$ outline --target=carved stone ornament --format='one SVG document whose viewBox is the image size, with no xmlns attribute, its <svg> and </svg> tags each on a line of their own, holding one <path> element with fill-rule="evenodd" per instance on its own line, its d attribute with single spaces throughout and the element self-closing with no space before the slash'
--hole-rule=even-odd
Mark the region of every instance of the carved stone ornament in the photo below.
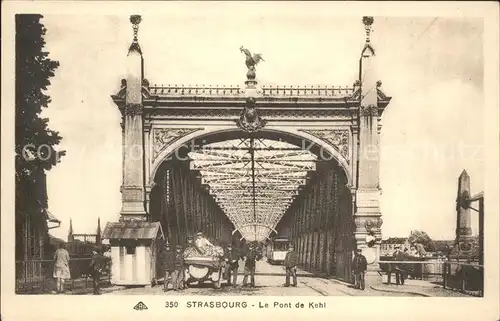
<svg viewBox="0 0 500 321">
<path fill-rule="evenodd" d="M 156 159 L 161 152 L 171 144 L 177 140 L 196 131 L 201 130 L 201 128 L 157 128 L 153 130 L 153 159 Z"/>
<path fill-rule="evenodd" d="M 377 106 L 361 106 L 360 111 L 360 115 L 363 116 L 377 116 L 379 115 L 378 108 Z"/>
<path fill-rule="evenodd" d="M 372 216 L 368 217 L 358 216 L 354 219 L 357 231 L 362 230 L 366 230 L 364 231 L 368 232 L 380 229 L 383 223 L 383 221 L 381 217 L 374 217 Z"/>
<path fill-rule="evenodd" d="M 349 130 L 302 130 L 302 131 L 319 138 L 327 142 L 336 148 L 341 154 L 344 157 L 348 160 L 349 152 Z"/>
<path fill-rule="evenodd" d="M 127 104 L 125 107 L 125 115 L 133 116 L 142 114 L 143 110 L 143 108 L 142 104 Z"/>
<path fill-rule="evenodd" d="M 467 235 L 472 235 L 472 229 L 469 227 L 461 227 L 457 229 L 459 235 L 464 235 L 469 236 Z"/>
<path fill-rule="evenodd" d="M 236 122 L 238 127 L 245 131 L 250 133 L 255 132 L 261 129 L 265 126 L 266 122 L 258 115 L 257 110 L 255 99 L 251 97 L 247 99 L 247 103 L 239 118 Z"/>
</svg>

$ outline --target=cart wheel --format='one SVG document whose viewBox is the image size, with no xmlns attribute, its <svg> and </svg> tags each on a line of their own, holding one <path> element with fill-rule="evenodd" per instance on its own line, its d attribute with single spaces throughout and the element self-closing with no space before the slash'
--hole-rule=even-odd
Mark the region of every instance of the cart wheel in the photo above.
<svg viewBox="0 0 500 321">
<path fill-rule="evenodd" d="M 214 287 L 215 289 L 219 289 L 221 288 L 222 278 L 222 269 L 220 269 L 218 275 L 219 276 L 217 281 L 213 282 Z"/>
<path fill-rule="evenodd" d="M 213 282 L 214 288 L 216 289 L 220 289 L 221 287 L 221 281 L 222 279 L 219 275 L 219 279 L 217 281 Z"/>
</svg>

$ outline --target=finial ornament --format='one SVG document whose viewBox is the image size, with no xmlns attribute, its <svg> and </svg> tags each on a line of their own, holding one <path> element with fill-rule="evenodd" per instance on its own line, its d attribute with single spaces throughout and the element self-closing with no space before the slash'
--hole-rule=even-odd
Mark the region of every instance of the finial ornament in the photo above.
<svg viewBox="0 0 500 321">
<path fill-rule="evenodd" d="M 138 33 L 139 25 L 142 20 L 142 17 L 139 15 L 131 15 L 130 17 L 130 21 L 132 24 L 133 25 L 134 37 L 133 41 L 136 43 L 138 42 Z"/>
<path fill-rule="evenodd" d="M 370 37 L 371 27 L 374 21 L 374 18 L 370 16 L 364 16 L 362 20 L 362 21 L 365 26 L 366 38 L 366 42 L 369 43 L 370 41 Z"/>
<path fill-rule="evenodd" d="M 254 80 L 256 76 L 255 71 L 255 67 L 260 61 L 264 61 L 261 54 L 257 53 L 252 56 L 251 52 L 247 49 L 245 49 L 242 45 L 240 48 L 240 52 L 244 53 L 246 57 L 245 62 L 248 69 L 247 75 L 247 79 L 250 80 Z"/>
</svg>

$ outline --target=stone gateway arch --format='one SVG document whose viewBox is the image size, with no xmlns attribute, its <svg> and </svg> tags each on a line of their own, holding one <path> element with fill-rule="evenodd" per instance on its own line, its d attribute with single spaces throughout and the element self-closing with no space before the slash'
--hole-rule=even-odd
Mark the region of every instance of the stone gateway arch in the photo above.
<svg viewBox="0 0 500 321">
<path fill-rule="evenodd" d="M 202 230 L 211 238 L 222 243 L 229 243 L 235 240 L 262 241 L 277 235 L 288 237 L 299 253 L 300 266 L 304 269 L 348 280 L 353 251 L 360 247 L 372 267 L 378 261 L 382 222 L 379 204 L 379 136 L 381 129 L 381 117 L 391 98 L 382 91 L 375 64 L 375 51 L 370 42 L 370 29 L 373 19 L 365 17 L 366 40 L 359 59 L 359 79 L 353 79 L 352 86 L 297 87 L 260 85 L 256 79 L 257 67 L 263 56 L 240 47 L 248 69 L 245 83 L 240 86 L 160 86 L 151 84 L 144 76 L 144 58 L 137 36 L 141 16 L 131 16 L 135 38 L 129 48 L 127 78 L 122 80 L 121 89 L 111 97 L 122 114 L 123 159 L 122 207 L 118 221 L 107 224 L 102 238 L 109 238 L 112 248 L 113 284 L 149 284 L 161 270 L 158 260 L 159 250 L 163 242 L 183 245 L 187 236 Z"/>
</svg>

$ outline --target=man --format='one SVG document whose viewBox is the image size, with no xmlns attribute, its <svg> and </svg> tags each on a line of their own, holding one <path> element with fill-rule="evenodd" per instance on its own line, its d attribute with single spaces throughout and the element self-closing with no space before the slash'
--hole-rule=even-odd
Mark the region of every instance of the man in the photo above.
<svg viewBox="0 0 500 321">
<path fill-rule="evenodd" d="M 174 285 L 175 279 L 174 280 L 175 263 L 175 254 L 171 248 L 170 245 L 166 244 L 165 247 L 164 263 L 165 271 L 165 276 L 164 287 L 163 289 L 165 292 L 168 291 L 168 284 L 172 282 L 172 286 L 174 289 Z"/>
<path fill-rule="evenodd" d="M 103 271 L 105 267 L 105 257 L 103 256 L 99 253 L 99 248 L 95 247 L 92 252 L 92 258 L 89 266 L 90 270 L 90 274 L 92 278 L 93 284 L 93 294 L 95 295 L 99 295 L 101 294 L 100 287 L 100 282 L 101 274 Z"/>
<path fill-rule="evenodd" d="M 66 279 L 70 279 L 70 275 L 69 262 L 70 259 L 68 251 L 65 248 L 65 244 L 60 242 L 59 248 L 54 254 L 54 264 L 53 277 L 56 279 L 57 293 L 64 293 L 64 283 Z"/>
<path fill-rule="evenodd" d="M 296 272 L 298 261 L 297 253 L 294 251 L 294 247 L 293 244 L 290 244 L 284 260 L 284 265 L 286 272 L 286 281 L 284 286 L 287 287 L 290 285 L 290 276 L 294 277 L 293 278 L 293 286 L 296 287 L 297 285 L 297 277 Z"/>
<path fill-rule="evenodd" d="M 395 264 L 391 264 L 396 276 L 396 285 L 404 285 L 404 281 L 405 277 L 404 267 L 402 263 L 393 263 Z M 405 257 L 404 253 L 400 250 L 400 247 L 396 247 L 396 249 L 394 253 L 393 252 L 393 257 L 394 261 L 405 261 Z M 392 283 L 391 282 L 391 272 L 389 272 L 388 277 L 388 284 Z"/>
<path fill-rule="evenodd" d="M 255 275 L 256 261 L 260 260 L 262 258 L 261 257 L 255 248 L 254 244 L 250 244 L 245 260 L 244 277 L 243 282 L 243 286 L 247 286 L 248 277 L 250 274 L 250 285 L 251 287 L 255 287 Z"/>
<path fill-rule="evenodd" d="M 231 280 L 232 282 L 233 287 L 236 287 L 237 283 L 237 277 L 239 265 L 238 263 L 239 259 L 239 254 L 236 248 L 233 248 L 231 244 L 230 243 L 227 247 L 226 256 L 226 273 L 228 281 L 227 284 L 231 286 Z M 232 276 L 232 281 L 231 279 Z"/>
<path fill-rule="evenodd" d="M 184 261 L 187 257 L 199 255 L 200 253 L 199 251 L 194 244 L 192 236 L 188 236 L 186 246 L 183 252 L 183 257 Z M 187 266 L 183 266 L 182 272 L 183 288 L 187 288 L 188 286 L 186 278 L 186 275 L 188 275 L 187 268 Z"/>
<path fill-rule="evenodd" d="M 357 249 L 356 253 L 353 259 L 352 266 L 353 271 L 354 275 L 355 288 L 358 289 L 364 290 L 365 288 L 365 273 L 367 269 L 367 262 L 366 258 L 363 254 L 362 256 L 362 251 L 361 249 Z"/>
<path fill-rule="evenodd" d="M 172 274 L 173 283 L 173 287 L 174 291 L 176 291 L 184 289 L 183 281 L 184 277 L 183 268 L 184 270 L 184 261 L 183 257 L 182 246 L 178 245 L 176 247 L 176 251 L 174 261 L 174 270 Z"/>
<path fill-rule="evenodd" d="M 197 237 L 195 243 L 196 248 L 202 253 L 200 254 L 207 254 L 212 247 L 213 249 L 213 244 L 204 236 L 202 232 L 198 232 L 197 235 Z"/>
</svg>

